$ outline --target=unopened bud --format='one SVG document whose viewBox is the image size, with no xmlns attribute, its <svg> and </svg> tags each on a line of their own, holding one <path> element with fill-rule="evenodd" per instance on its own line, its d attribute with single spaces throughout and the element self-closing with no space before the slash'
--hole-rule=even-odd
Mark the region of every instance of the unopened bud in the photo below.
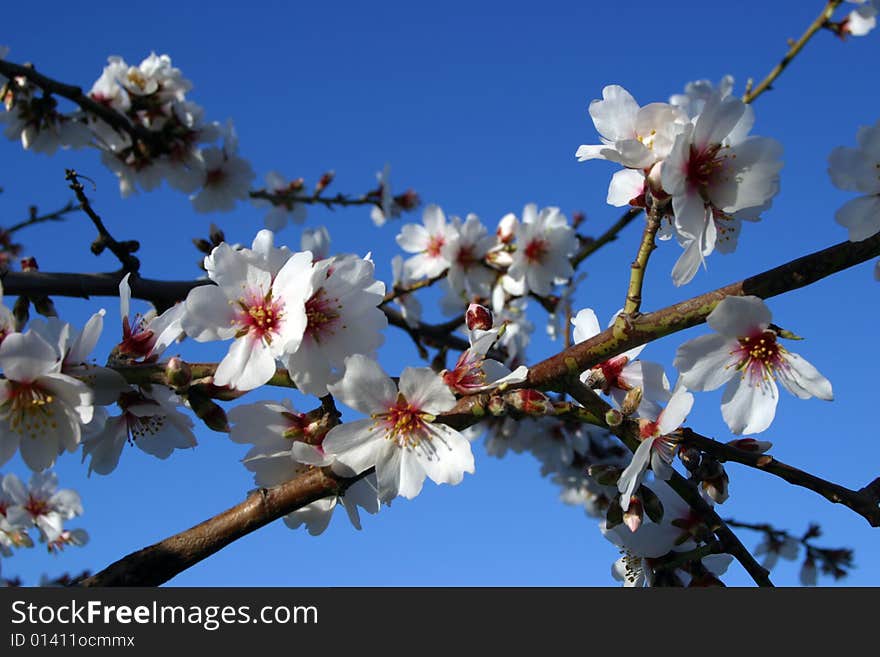
<svg viewBox="0 0 880 657">
<path fill-rule="evenodd" d="M 165 376 L 166 380 L 172 387 L 179 388 L 188 386 L 192 379 L 192 372 L 189 364 L 184 361 L 179 357 L 175 356 L 170 359 L 167 364 L 165 370 Z"/>
<path fill-rule="evenodd" d="M 620 411 L 625 416 L 630 416 L 637 412 L 643 397 L 643 392 L 641 387 L 637 386 L 628 390 L 621 405 Z"/>
<path fill-rule="evenodd" d="M 552 401 L 545 395 L 537 390 L 529 389 L 523 389 L 515 391 L 508 396 L 508 400 L 513 408 L 523 413 L 533 415 L 542 415 L 546 414 L 553 408 Z"/>
<path fill-rule="evenodd" d="M 489 413 L 495 416 L 503 416 L 507 411 L 507 405 L 502 397 L 494 395 L 489 399 L 487 406 Z"/>
<path fill-rule="evenodd" d="M 213 246 L 217 246 L 225 241 L 225 235 L 223 231 L 215 224 L 211 223 L 209 231 L 209 238 Z"/>
<path fill-rule="evenodd" d="M 410 189 L 400 195 L 394 197 L 394 201 L 402 210 L 407 211 L 415 209 L 421 203 L 419 196 L 415 191 Z"/>
<path fill-rule="evenodd" d="M 512 213 L 509 213 L 500 220 L 496 231 L 496 235 L 499 241 L 505 244 L 509 243 L 514 239 L 517 222 L 516 216 Z"/>
<path fill-rule="evenodd" d="M 52 300 L 47 296 L 40 296 L 32 299 L 34 308 L 37 313 L 45 317 L 58 317 L 57 311 Z"/>
<path fill-rule="evenodd" d="M 769 451 L 772 447 L 772 443 L 768 441 L 761 441 L 750 438 L 742 438 L 727 442 L 728 445 L 741 450 L 761 454 Z"/>
<path fill-rule="evenodd" d="M 105 250 L 106 246 L 104 239 L 99 237 L 90 245 L 91 252 L 95 255 L 99 255 Z"/>
<path fill-rule="evenodd" d="M 213 249 L 213 245 L 207 240 L 203 238 L 193 238 L 192 241 L 197 250 L 207 255 L 211 253 Z"/>
<path fill-rule="evenodd" d="M 701 461 L 701 453 L 699 449 L 692 447 L 681 447 L 678 453 L 679 459 L 688 471 L 693 473 L 700 467 Z"/>
<path fill-rule="evenodd" d="M 21 331 L 26 324 L 29 318 L 29 312 L 30 300 L 26 297 L 20 295 L 13 306 L 13 315 L 15 322 L 16 330 Z"/>
<path fill-rule="evenodd" d="M 615 409 L 609 409 L 605 415 L 605 421 L 608 426 L 613 428 L 621 425 L 625 418 L 623 414 L 619 410 Z"/>
<path fill-rule="evenodd" d="M 704 480 L 709 479 L 713 479 L 721 476 L 724 471 L 723 467 L 719 461 L 714 457 L 710 455 L 704 455 L 702 459 L 700 470 L 698 474 L 700 478 Z"/>
<path fill-rule="evenodd" d="M 658 496 L 649 487 L 642 485 L 639 490 L 644 507 L 645 512 L 653 523 L 659 524 L 663 518 L 664 510 L 663 505 Z"/>
<path fill-rule="evenodd" d="M 728 475 L 724 472 L 722 467 L 722 472 L 720 476 L 711 479 L 707 479 L 702 482 L 702 486 L 705 492 L 715 503 L 720 504 L 724 503 L 729 498 L 729 491 L 728 487 L 729 481 Z"/>
<path fill-rule="evenodd" d="M 126 252 L 130 253 L 134 253 L 138 251 L 140 247 L 139 241 L 135 240 L 127 240 L 120 243 L 120 245 Z"/>
<path fill-rule="evenodd" d="M 471 303 L 466 312 L 466 322 L 468 330 L 488 330 L 492 328 L 493 322 L 493 316 L 491 311 L 487 308 L 479 304 Z"/>
<path fill-rule="evenodd" d="M 616 496 L 609 504 L 606 514 L 605 523 L 606 529 L 611 529 L 616 526 L 621 524 L 623 521 L 623 512 L 619 501 L 619 497 Z"/>
<path fill-rule="evenodd" d="M 625 525 L 629 528 L 631 532 L 636 532 L 642 524 L 644 513 L 642 502 L 639 495 L 633 495 L 630 499 L 628 509 L 624 512 L 622 520 Z"/>
<path fill-rule="evenodd" d="M 38 265 L 35 257 L 31 256 L 26 258 L 21 259 L 20 264 L 22 272 L 38 271 Z"/>
<path fill-rule="evenodd" d="M 220 406 L 210 399 L 206 392 L 199 387 L 191 387 L 187 394 L 190 406 L 197 417 L 201 419 L 207 427 L 215 431 L 228 433 L 229 429 L 228 421 L 224 410 Z"/>
<path fill-rule="evenodd" d="M 601 485 L 616 486 L 623 470 L 618 466 L 607 464 L 591 464 L 587 470 L 587 474 Z"/>
<path fill-rule="evenodd" d="M 331 170 L 323 174 L 317 183 L 315 189 L 315 193 L 319 194 L 333 181 L 335 176 L 335 172 Z"/>
<path fill-rule="evenodd" d="M 586 220 L 586 214 L 581 211 L 575 211 L 572 216 L 572 227 L 576 229 Z"/>
</svg>

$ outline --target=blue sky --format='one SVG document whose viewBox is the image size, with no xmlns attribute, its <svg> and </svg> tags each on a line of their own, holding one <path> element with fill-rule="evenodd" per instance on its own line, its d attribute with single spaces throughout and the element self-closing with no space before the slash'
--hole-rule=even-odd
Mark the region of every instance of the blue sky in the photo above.
<svg viewBox="0 0 880 657">
<path fill-rule="evenodd" d="M 530 202 L 588 213 L 584 231 L 598 234 L 620 215 L 603 201 L 613 166 L 575 161 L 577 146 L 598 141 L 586 109 L 606 84 L 621 83 L 642 103 L 667 100 L 690 80 L 733 74 L 740 94 L 748 77 L 761 79 L 819 11 L 822 3 L 778 0 L 735 9 L 728 3 L 680 2 L 578 3 L 571 2 L 321 3 L 259 2 L 198 4 L 40 3 L 40 13 L 22 2 L 5 8 L 1 43 L 11 46 L 10 61 L 31 61 L 47 75 L 88 88 L 113 53 L 135 64 L 152 51 L 169 54 L 195 86 L 189 97 L 204 106 L 210 120 L 234 119 L 242 152 L 261 176 L 271 169 L 314 183 L 325 170 L 336 171 L 335 191 L 358 193 L 375 186 L 375 172 L 390 162 L 396 189 L 412 188 L 450 214 L 477 213 L 487 225 Z M 539 475 L 537 462 L 527 455 L 493 459 L 476 445 L 476 472 L 457 487 L 427 485 L 416 501 L 397 500 L 355 532 L 341 516 L 317 539 L 278 523 L 257 531 L 171 581 L 173 585 L 341 586 L 346 585 L 613 585 L 609 570 L 618 553 L 581 509 L 559 504 L 557 487 Z M 833 188 L 826 173 L 828 152 L 837 145 L 854 145 L 856 128 L 880 119 L 871 69 L 880 58 L 877 34 L 843 42 L 827 32 L 818 34 L 772 89 L 757 101 L 755 134 L 774 137 L 785 145 L 782 191 L 761 223 L 746 226 L 736 254 L 713 256 L 691 284 L 676 290 L 668 276 L 680 250 L 666 242 L 653 254 L 645 291 L 645 308 L 656 309 L 844 240 L 847 233 L 833 222 L 834 211 L 851 196 Z M 770 302 L 777 323 L 807 338 L 795 348 L 834 383 L 835 402 L 801 401 L 783 393 L 775 423 L 760 437 L 773 441 L 775 457 L 856 489 L 880 474 L 876 424 L 873 418 L 878 287 L 867 264 Z M 93 536 L 89 546 L 49 558 L 39 549 L 18 552 L 2 569 L 34 583 L 41 573 L 101 568 L 120 556 L 180 531 L 240 501 L 253 483 L 239 461 L 246 449 L 203 428 L 198 449 L 161 461 L 129 448 L 113 476 L 87 478 L 77 455 L 64 455 L 56 467 L 63 485 L 79 489 L 87 512 L 79 521 Z M 52 158 L 23 152 L 15 142 L 0 141 L 0 211 L 4 225 L 23 219 L 30 203 L 49 211 L 68 201 L 63 169 L 72 166 L 98 184 L 89 195 L 116 237 L 140 239 L 143 276 L 187 279 L 199 274 L 190 238 L 205 235 L 212 220 L 224 227 L 228 240 L 249 243 L 262 224 L 261 211 L 242 203 L 232 214 L 197 215 L 183 196 L 166 188 L 125 200 L 94 152 L 62 152 Z M 854 547 L 857 569 L 845 585 L 880 585 L 880 565 L 873 558 L 877 535 L 861 517 L 778 480 L 730 463 L 731 499 L 719 509 L 720 515 L 801 532 L 814 520 L 827 532 L 819 544 Z M 63 224 L 34 228 L 22 237 L 45 271 L 109 271 L 117 267 L 110 253 L 95 258 L 87 249 L 94 236 L 85 217 L 75 215 Z M 603 320 L 620 307 L 640 231 L 637 224 L 590 260 L 574 307 L 592 307 Z M 379 275 L 388 281 L 398 223 L 375 229 L 363 207 L 336 212 L 311 207 L 306 226 L 328 225 L 336 252 L 373 252 Z M 699 394 L 688 424 L 721 441 L 731 438 L 720 416 L 720 392 Z M 64 318 L 81 322 L 99 306 L 109 311 L 102 355 L 116 339 L 118 304 L 113 298 L 90 301 L 55 300 Z M 380 358 L 390 373 L 417 362 L 407 338 L 390 328 Z M 664 363 L 670 376 L 676 346 L 708 330 L 701 326 L 649 346 L 644 356 Z M 561 347 L 545 339 L 537 312 L 538 330 L 529 353 L 533 363 Z M 796 585 L 797 567 L 784 562 L 773 573 L 778 584 Z M 732 585 L 749 584 L 747 575 L 735 564 L 725 580 Z M 278 235 L 278 241 L 298 247 L 298 226 Z M 222 352 L 184 347 L 184 356 L 216 357 Z M 27 474 L 17 458 L 1 470 Z M 760 537 L 743 531 L 745 545 L 754 546 Z"/>
</svg>

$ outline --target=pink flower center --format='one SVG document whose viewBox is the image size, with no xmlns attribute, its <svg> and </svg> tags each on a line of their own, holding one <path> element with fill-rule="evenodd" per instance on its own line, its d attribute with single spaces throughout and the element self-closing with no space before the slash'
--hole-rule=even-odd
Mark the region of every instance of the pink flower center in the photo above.
<svg viewBox="0 0 880 657">
<path fill-rule="evenodd" d="M 415 447 L 421 442 L 422 438 L 428 437 L 424 415 L 421 410 L 407 401 L 403 394 L 399 393 L 395 404 L 389 407 L 386 413 L 382 414 L 381 420 L 386 430 L 386 438 L 395 441 L 401 447 Z"/>
<path fill-rule="evenodd" d="M 691 145 L 690 156 L 686 162 L 684 172 L 690 186 L 704 189 L 712 183 L 717 173 L 723 166 L 728 156 L 724 154 L 718 155 L 725 147 L 719 144 L 715 144 L 699 152 L 695 147 Z"/>
<path fill-rule="evenodd" d="M 738 338 L 738 346 L 733 352 L 739 360 L 736 367 L 748 375 L 753 383 L 759 383 L 773 377 L 776 369 L 784 366 L 783 356 L 786 350 L 777 341 L 776 333 L 770 330 L 758 330 L 748 336 Z"/>
<path fill-rule="evenodd" d="M 274 335 L 278 334 L 283 324 L 284 310 L 284 305 L 282 301 L 273 299 L 271 290 L 264 296 L 258 291 L 253 291 L 248 295 L 238 300 L 239 309 L 235 322 L 240 327 L 236 337 L 242 337 L 249 334 L 252 338 L 264 340 L 267 344 L 271 344 Z"/>
<path fill-rule="evenodd" d="M 429 240 L 428 245 L 425 251 L 427 255 L 433 258 L 440 257 L 442 248 L 445 244 L 445 238 L 441 235 L 432 235 Z"/>
<path fill-rule="evenodd" d="M 451 388 L 460 392 L 467 393 L 470 389 L 480 387 L 485 385 L 486 376 L 482 368 L 484 358 L 478 355 L 473 354 L 469 348 L 459 357 L 454 370 L 444 372 L 442 376 L 444 383 Z"/>
<path fill-rule="evenodd" d="M 307 319 L 307 326 L 304 333 L 316 342 L 318 342 L 332 335 L 339 324 L 342 308 L 338 299 L 329 297 L 323 287 L 317 290 L 306 302 L 305 307 Z"/>
<path fill-rule="evenodd" d="M 55 398 L 52 394 L 35 383 L 29 382 L 8 381 L 8 397 L 0 403 L 0 417 L 7 422 L 11 430 L 19 435 L 33 439 L 39 438 L 58 429 L 58 424 L 55 418 L 55 409 L 53 405 Z"/>
<path fill-rule="evenodd" d="M 51 510 L 47 500 L 29 495 L 28 499 L 23 508 L 34 518 L 47 514 Z"/>
<path fill-rule="evenodd" d="M 478 261 L 474 254 L 472 245 L 464 245 L 460 247 L 456 256 L 456 263 L 461 266 L 466 271 Z"/>
<path fill-rule="evenodd" d="M 142 316 L 136 314 L 133 327 L 131 325 L 128 317 L 123 318 L 123 339 L 117 348 L 120 353 L 138 358 L 147 356 L 150 352 L 155 344 L 156 338 L 153 331 L 147 328 Z"/>
<path fill-rule="evenodd" d="M 531 263 L 541 263 L 549 251 L 547 242 L 541 239 L 532 239 L 526 246 L 524 252 L 525 258 Z"/>
</svg>

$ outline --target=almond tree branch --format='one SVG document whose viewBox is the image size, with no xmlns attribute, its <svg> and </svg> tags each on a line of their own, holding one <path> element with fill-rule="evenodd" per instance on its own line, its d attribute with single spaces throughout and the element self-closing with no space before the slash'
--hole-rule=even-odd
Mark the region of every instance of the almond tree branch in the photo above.
<svg viewBox="0 0 880 657">
<path fill-rule="evenodd" d="M 627 294 L 622 314 L 622 319 L 627 322 L 639 314 L 642 298 L 641 294 L 648 261 L 651 254 L 656 248 L 655 237 L 660 225 L 660 219 L 658 207 L 654 203 L 647 214 L 647 219 L 636 258 L 631 265 L 630 280 L 628 285 Z"/>
<path fill-rule="evenodd" d="M 788 51 L 782 59 L 756 87 L 747 89 L 742 99 L 744 103 L 751 103 L 766 90 L 770 89 L 772 84 L 812 37 L 817 32 L 828 23 L 835 9 L 841 4 L 843 0 L 830 0 L 819 15 L 796 42 L 792 43 Z"/>
<path fill-rule="evenodd" d="M 694 484 L 673 471 L 673 475 L 667 482 L 679 496 L 687 502 L 691 508 L 701 516 L 710 530 L 716 534 L 724 551 L 736 558 L 757 584 L 763 587 L 773 587 L 768 571 L 761 566 L 734 533 L 700 494 Z M 599 417 L 603 417 L 611 407 L 592 390 L 575 378 L 571 378 L 564 390 L 589 411 Z M 608 430 L 617 435 L 631 451 L 635 452 L 640 443 L 638 422 L 631 420 L 626 420 L 614 427 L 607 426 Z"/>
<path fill-rule="evenodd" d="M 701 435 L 688 428 L 683 428 L 681 444 L 694 447 L 715 457 L 720 461 L 732 461 L 768 472 L 792 484 L 814 491 L 833 503 L 845 505 L 866 519 L 872 527 L 880 527 L 880 477 L 865 487 L 856 491 L 823 479 L 784 463 L 769 455 L 745 451 Z"/>
</svg>

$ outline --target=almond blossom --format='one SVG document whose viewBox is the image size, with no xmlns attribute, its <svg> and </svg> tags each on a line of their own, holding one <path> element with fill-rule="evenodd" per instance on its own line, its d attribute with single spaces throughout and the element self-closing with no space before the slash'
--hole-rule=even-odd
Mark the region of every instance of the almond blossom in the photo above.
<svg viewBox="0 0 880 657">
<path fill-rule="evenodd" d="M 196 287 L 188 293 L 182 327 L 187 335 L 200 342 L 233 339 L 233 344 L 215 372 L 214 383 L 219 386 L 227 385 L 240 390 L 249 390 L 263 385 L 275 374 L 276 359 L 289 355 L 299 346 L 308 323 L 306 301 L 310 292 L 312 256 L 308 251 L 291 255 L 274 276 L 269 269 L 264 257 L 251 250 L 236 250 L 223 242 L 204 260 L 209 277 L 217 284 Z"/>
<path fill-rule="evenodd" d="M 198 212 L 227 211 L 234 209 L 236 202 L 248 198 L 250 186 L 256 176 L 250 164 L 238 155 L 238 138 L 231 124 L 225 128 L 224 140 L 222 148 L 210 147 L 203 151 L 204 173 L 201 183 L 201 189 L 190 197 L 194 209 Z"/>
<path fill-rule="evenodd" d="M 309 470 L 311 466 L 320 467 L 332 465 L 335 459 L 323 451 L 323 441 L 329 430 L 322 411 L 319 415 L 298 413 L 287 399 L 280 402 L 260 402 L 237 406 L 229 411 L 230 437 L 234 442 L 253 444 L 242 463 L 254 474 L 255 484 L 264 487 L 279 485 Z M 310 534 L 319 535 L 327 526 L 337 505 L 342 504 L 355 528 L 361 529 L 358 507 L 374 515 L 379 509 L 375 476 L 370 475 L 349 486 L 342 495 L 332 496 L 318 500 L 285 516 L 284 523 L 293 529 L 305 524 Z"/>
<path fill-rule="evenodd" d="M 620 506 L 624 511 L 628 510 L 631 498 L 641 483 L 646 470 L 650 466 L 656 477 L 662 480 L 667 480 L 673 475 L 672 462 L 677 445 L 676 441 L 667 437 L 682 425 L 694 402 L 693 395 L 680 387 L 673 394 L 668 403 L 655 420 L 640 420 L 640 444 L 634 453 L 631 462 L 622 473 L 618 481 L 618 489 L 621 494 Z"/>
<path fill-rule="evenodd" d="M 450 262 L 444 253 L 444 247 L 456 236 L 456 230 L 452 224 L 448 224 L 442 209 L 435 205 L 427 205 L 423 212 L 423 225 L 413 224 L 404 224 L 396 238 L 398 245 L 406 252 L 416 254 L 406 260 L 405 265 L 407 275 L 415 279 L 436 277 L 449 267 Z"/>
<path fill-rule="evenodd" d="M 523 211 L 522 223 L 516 223 L 515 236 L 517 246 L 505 279 L 505 288 L 510 294 L 521 296 L 530 292 L 543 296 L 548 296 L 555 281 L 568 279 L 575 273 L 569 259 L 578 246 L 574 230 L 557 207 L 549 207 L 542 209 L 539 214 L 536 204 L 528 204 Z"/>
<path fill-rule="evenodd" d="M 3 478 L 2 485 L 3 490 L 13 503 L 6 510 L 6 518 L 12 525 L 25 526 L 36 526 L 40 533 L 41 540 L 48 543 L 56 542 L 62 535 L 64 521 L 82 514 L 83 509 L 79 495 L 72 489 L 58 490 L 58 476 L 52 472 L 34 472 L 27 488 L 16 475 L 8 474 Z"/>
<path fill-rule="evenodd" d="M 33 331 L 7 335 L 0 347 L 0 362 L 5 378 L 0 380 L 0 464 L 7 462 L 19 448 L 24 461 L 35 473 L 52 466 L 61 450 L 75 451 L 79 444 L 83 425 L 91 421 L 94 413 L 94 394 L 87 384 L 60 372 L 62 363 L 55 348 Z"/>
<path fill-rule="evenodd" d="M 302 232 L 300 242 L 300 247 L 301 251 L 308 251 L 312 253 L 314 263 L 328 257 L 330 249 L 331 238 L 328 229 L 324 226 L 320 226 L 315 228 L 305 228 Z"/>
<path fill-rule="evenodd" d="M 488 352 L 497 341 L 506 327 L 502 324 L 500 328 L 479 328 L 482 326 L 491 327 L 493 323 L 491 312 L 478 304 L 471 304 L 466 314 L 470 347 L 462 352 L 454 368 L 440 373 L 443 380 L 453 391 L 463 394 L 468 394 L 486 391 L 525 381 L 528 373 L 528 367 L 521 366 L 512 371 L 500 362 L 486 357 Z"/>
<path fill-rule="evenodd" d="M 779 343 L 777 330 L 771 327 L 771 312 L 762 300 L 753 296 L 730 296 L 723 299 L 707 317 L 707 323 L 718 333 L 699 337 L 682 344 L 677 350 L 674 365 L 679 370 L 682 384 L 693 391 L 714 390 L 725 384 L 721 407 L 724 419 L 733 434 L 753 434 L 766 430 L 774 419 L 778 398 L 777 378 L 790 393 L 801 399 L 815 397 L 825 400 L 833 400 L 832 384 L 811 364 Z"/>
<path fill-rule="evenodd" d="M 83 461 L 90 457 L 88 471 L 104 475 L 108 474 L 116 468 L 123 449 L 126 444 L 134 445 L 143 451 L 160 459 L 167 459 L 175 449 L 183 449 L 195 447 L 197 443 L 193 430 L 194 424 L 191 418 L 177 409 L 182 403 L 178 396 L 165 386 L 155 385 L 142 388 L 131 388 L 120 396 L 118 404 L 122 411 L 121 415 L 107 419 L 99 429 L 88 431 L 83 443 Z"/>
<path fill-rule="evenodd" d="M 849 0 L 849 2 L 860 5 L 851 11 L 844 19 L 842 28 L 845 34 L 849 34 L 853 36 L 864 36 L 873 30 L 876 26 L 878 12 L 880 12 L 880 4 L 875 0 Z"/>
<path fill-rule="evenodd" d="M 488 231 L 475 214 L 469 214 L 464 223 L 458 226 L 456 234 L 447 241 L 441 250 L 442 257 L 449 263 L 449 271 L 446 279 L 451 292 L 457 295 L 467 297 L 469 302 L 473 296 L 486 298 L 490 296 L 492 284 L 496 274 L 484 264 L 485 257 L 495 244 L 495 236 Z"/>
<path fill-rule="evenodd" d="M 849 230 L 849 240 L 853 242 L 864 240 L 880 232 L 880 120 L 873 126 L 861 126 L 857 132 L 858 148 L 836 147 L 830 155 L 828 171 L 833 184 L 840 189 L 865 194 L 849 201 L 835 213 L 835 220 Z"/>
<path fill-rule="evenodd" d="M 581 145 L 575 154 L 580 162 L 597 158 L 619 163 L 630 169 L 647 169 L 668 155 L 678 132 L 686 121 L 684 114 L 674 106 L 664 103 L 652 103 L 641 108 L 627 90 L 618 85 L 608 85 L 603 90 L 603 99 L 591 101 L 589 112 L 602 141 L 602 145 Z"/>
<path fill-rule="evenodd" d="M 436 416 L 455 407 L 456 400 L 441 378 L 429 368 L 407 368 L 402 371 L 398 388 L 376 362 L 362 355 L 355 355 L 345 359 L 345 376 L 337 383 L 329 386 L 329 391 L 343 403 L 370 417 L 335 426 L 322 442 L 325 452 L 336 457 L 336 466 L 343 465 L 356 475 L 375 466 L 380 500 L 387 503 L 399 495 L 412 499 L 420 493 L 426 476 L 437 483 L 459 484 L 465 472 L 474 473 L 474 461 L 469 441 L 457 431 L 445 425 L 433 422 Z"/>
<path fill-rule="evenodd" d="M 153 308 L 144 314 L 130 318 L 131 291 L 129 281 L 131 273 L 127 273 L 119 283 L 120 313 L 122 325 L 122 340 L 114 349 L 114 356 L 144 362 L 155 362 L 168 347 L 183 335 L 182 322 L 186 307 L 185 303 L 178 303 L 159 315 Z"/>
<path fill-rule="evenodd" d="M 747 135 L 754 122 L 753 110 L 738 98 L 714 93 L 705 103 L 703 111 L 682 129 L 662 167 L 661 177 L 663 189 L 672 197 L 675 232 L 685 250 L 673 270 L 673 280 L 676 285 L 682 285 L 692 280 L 704 258 L 715 249 L 716 242 L 730 232 L 735 236 L 738 232 L 740 219 L 755 221 L 779 190 L 781 145 L 772 139 Z"/>
<path fill-rule="evenodd" d="M 384 341 L 383 331 L 387 326 L 387 318 L 379 306 L 385 294 L 385 284 L 374 279 L 374 262 L 351 255 L 343 255 L 315 262 L 309 278 L 305 304 L 306 324 L 300 344 L 287 355 L 286 365 L 291 378 L 302 392 L 319 396 L 326 395 L 328 384 L 335 380 L 347 356 L 357 353 L 372 355 Z"/>
<path fill-rule="evenodd" d="M 642 399 L 637 410 L 641 417 L 655 417 L 660 413 L 661 407 L 670 397 L 669 382 L 661 365 L 653 362 L 636 360 L 646 345 L 641 345 L 609 359 L 582 373 L 580 377 L 582 382 L 593 387 L 600 387 L 603 393 L 609 395 L 619 408 L 628 392 L 637 387 L 642 390 Z M 591 309 L 587 308 L 580 311 L 571 321 L 573 327 L 573 338 L 575 345 L 587 340 L 602 332 L 595 312 Z M 608 325 L 613 324 L 616 314 Z"/>
</svg>

